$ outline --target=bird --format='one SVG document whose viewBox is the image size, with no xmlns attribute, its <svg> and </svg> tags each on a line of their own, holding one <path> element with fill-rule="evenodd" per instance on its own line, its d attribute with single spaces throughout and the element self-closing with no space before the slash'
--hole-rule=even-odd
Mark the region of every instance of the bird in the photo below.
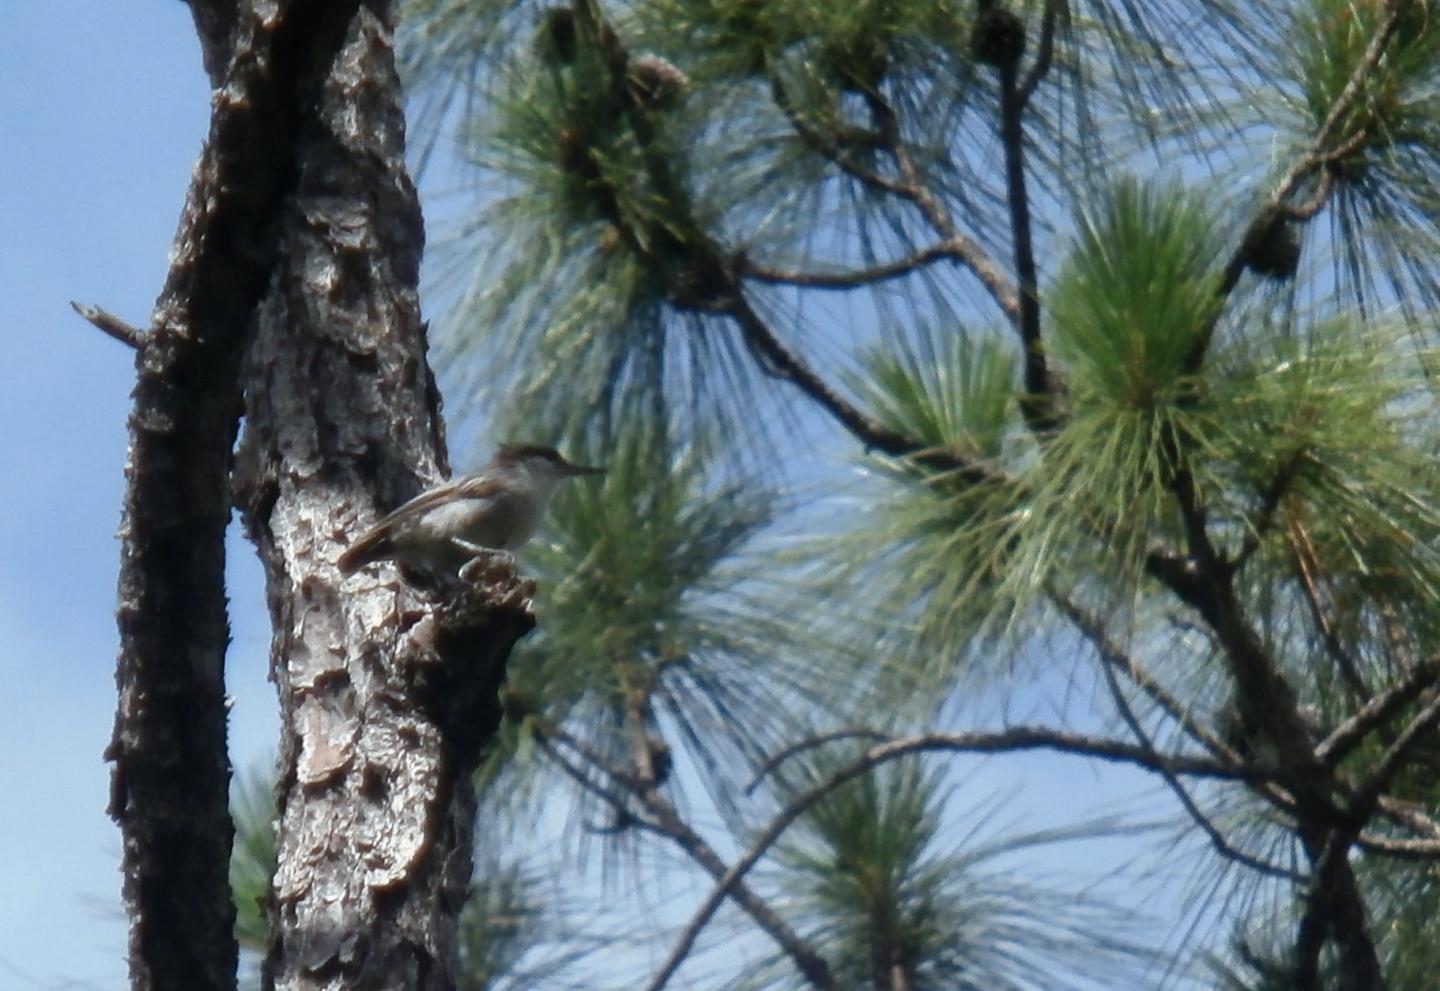
<svg viewBox="0 0 1440 991">
<path fill-rule="evenodd" d="M 353 542 L 336 561 L 341 574 L 347 576 L 372 563 L 392 560 L 434 575 L 466 578 L 465 567 L 498 552 L 508 556 L 536 532 L 560 483 L 570 478 L 601 474 L 606 469 L 570 463 L 552 447 L 527 444 L 501 444 L 490 462 L 477 472 L 463 475 L 429 488 L 391 512 Z"/>
</svg>

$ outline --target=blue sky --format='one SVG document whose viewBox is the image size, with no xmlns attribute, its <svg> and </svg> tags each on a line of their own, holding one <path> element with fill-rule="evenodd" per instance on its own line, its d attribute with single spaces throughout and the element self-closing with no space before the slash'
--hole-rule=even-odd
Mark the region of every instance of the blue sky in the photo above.
<svg viewBox="0 0 1440 991">
<path fill-rule="evenodd" d="M 104 813 L 109 770 L 101 759 L 114 716 L 114 590 L 132 354 L 73 315 L 68 300 L 95 303 L 143 327 L 164 275 L 180 204 L 206 129 L 209 97 L 187 8 L 176 0 L 33 0 L 9 5 L 0 48 L 0 317 L 8 349 L 0 368 L 0 504 L 0 676 L 7 694 L 0 720 L 0 849 L 5 857 L 7 884 L 0 906 L 0 986 L 17 989 L 112 988 L 123 986 L 125 929 L 118 902 L 119 833 Z M 267 641 L 259 574 L 248 546 L 236 541 L 231 552 L 234 641 L 229 662 L 234 763 L 243 769 L 266 759 L 274 737 L 273 694 L 263 678 Z M 1087 798 L 1129 792 L 1138 782 L 1071 763 L 1028 759 L 995 768 L 995 785 L 1027 783 L 1037 804 L 1073 810 Z"/>
<path fill-rule="evenodd" d="M 104 815 L 108 771 L 101 758 L 113 719 L 116 636 L 113 618 L 118 526 L 133 358 L 125 348 L 95 331 L 70 311 L 68 300 L 90 301 L 143 326 L 161 284 L 183 194 L 208 121 L 208 94 L 186 5 L 174 0 L 35 0 L 7 5 L 0 52 L 0 315 L 7 352 L 0 366 L 0 592 L 0 680 L 6 692 L 0 729 L 0 837 L 8 880 L 0 908 L 0 986 L 18 989 L 123 986 L 125 933 L 118 902 L 118 832 Z M 232 653 L 235 752 L 240 767 L 264 754 L 272 737 L 270 693 L 263 680 L 264 627 L 256 581 L 236 582 L 236 643 Z M 236 554 L 238 565 L 256 572 L 247 555 Z"/>
</svg>

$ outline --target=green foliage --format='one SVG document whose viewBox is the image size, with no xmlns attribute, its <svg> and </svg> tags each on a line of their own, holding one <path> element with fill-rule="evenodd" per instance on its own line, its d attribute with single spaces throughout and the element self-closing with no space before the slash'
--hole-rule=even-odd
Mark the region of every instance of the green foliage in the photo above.
<svg viewBox="0 0 1440 991">
<path fill-rule="evenodd" d="M 1023 482 L 970 484 L 924 465 L 924 456 L 940 452 L 1006 469 L 1033 455 L 1017 428 L 1014 355 L 993 338 L 974 339 L 955 329 L 930 327 L 895 336 L 892 346 L 869 350 L 853 385 L 883 424 L 926 445 L 914 459 L 876 459 L 885 496 L 874 498 L 872 511 L 858 517 L 838 539 L 822 539 L 821 548 L 848 577 L 833 594 L 852 595 L 862 586 L 873 596 L 878 623 L 923 631 L 913 652 L 900 644 L 903 666 L 917 665 L 918 686 L 929 686 L 952 675 L 954 647 L 993 625 L 987 621 L 998 614 L 1001 628 L 1012 619 L 1004 604 L 1024 608 L 1003 589 L 1013 572 L 1017 532 L 1023 522 L 1015 507 Z M 892 665 L 883 665 L 886 679 L 897 675 Z"/>
<path fill-rule="evenodd" d="M 586 737 L 616 767 L 636 758 L 637 735 L 659 746 L 661 729 L 679 736 L 693 760 L 710 767 L 750 758 L 777 744 L 785 727 L 774 715 L 822 686 L 802 673 L 812 664 L 795 651 L 792 628 L 767 610 L 763 560 L 750 546 L 774 516 L 774 497 L 762 486 L 730 477 L 708 441 L 676 439 L 663 414 L 631 407 L 608 433 L 576 441 L 577 456 L 605 464 L 608 473 L 593 484 L 573 487 L 557 499 L 541 538 L 526 548 L 525 563 L 537 580 L 541 628 L 517 650 L 506 692 L 512 713 L 584 728 Z M 736 784 L 718 773 L 703 781 L 724 806 L 733 800 Z M 524 736 L 528 724 L 518 717 L 511 728 L 513 748 L 530 755 Z M 651 755 L 668 766 L 669 753 Z"/>
<path fill-rule="evenodd" d="M 520 958 L 533 947 L 540 933 L 541 912 L 532 892 L 533 883 L 517 868 L 493 861 L 478 865 L 475 875 L 477 879 L 460 917 L 459 959 L 457 965 L 457 991 L 490 991 L 505 984 L 505 978 L 516 974 Z M 524 983 L 514 982 L 511 986 L 525 987 Z"/>
<path fill-rule="evenodd" d="M 835 965 L 841 987 L 893 987 L 898 972 L 902 987 L 916 989 L 988 988 L 1004 991 L 1042 987 L 1058 989 L 1117 987 L 1135 979 L 1135 965 L 1146 956 L 1130 938 L 1135 924 L 1091 897 L 1052 890 L 1014 875 L 1002 863 L 1033 846 L 1081 837 L 1014 833 L 1002 840 L 982 841 L 973 822 L 963 849 L 945 849 L 964 828 L 942 823 L 942 811 L 956 796 L 941 773 L 916 761 L 888 765 L 835 789 L 808 810 L 781 852 L 774 882 L 791 893 L 810 921 L 809 935 Z M 789 789 L 821 780 L 843 763 L 832 756 L 811 760 Z M 971 816 L 979 822 L 987 818 L 983 806 Z M 1094 932 L 1096 923 L 1106 926 L 1104 934 Z"/>
<path fill-rule="evenodd" d="M 269 935 L 266 907 L 269 901 L 271 882 L 276 868 L 275 803 L 271 773 L 253 770 L 236 778 L 232 796 L 232 816 L 236 830 L 230 868 L 230 882 L 236 910 L 235 938 L 244 950 L 263 954 L 268 947 Z"/>
<path fill-rule="evenodd" d="M 1360 583 L 1343 599 L 1404 601 L 1427 612 L 1440 586 L 1434 547 L 1440 501 L 1434 470 L 1436 395 L 1419 362 L 1404 353 L 1401 336 L 1345 320 L 1331 320 L 1299 331 L 1277 327 L 1251 336 L 1220 390 L 1220 411 L 1230 425 L 1224 453 L 1240 483 L 1258 493 L 1278 478 L 1283 481 L 1285 511 L 1293 526 L 1302 527 L 1315 564 L 1333 581 Z"/>
<path fill-rule="evenodd" d="M 1052 67 L 1030 95 L 1021 132 L 1038 286 L 1040 347 L 1057 382 L 1054 425 L 1036 431 L 1020 413 L 1018 327 L 1000 326 L 966 238 L 1018 295 L 1015 176 L 1006 170 L 998 65 L 972 48 L 983 4 L 957 0 L 635 0 L 601 6 L 610 35 L 582 23 L 589 4 L 479 11 L 453 50 L 437 38 L 465 11 L 450 0 L 425 0 L 418 23 L 436 52 L 412 61 L 412 74 L 444 93 L 465 45 L 490 64 L 481 112 L 464 112 L 466 149 L 497 183 L 458 263 L 468 283 L 446 350 L 480 384 L 498 436 L 560 439 L 569 455 L 610 466 L 603 481 L 570 488 L 525 556 L 542 624 L 510 666 L 510 745 L 495 765 L 512 796 L 541 794 L 547 728 L 581 739 L 597 759 L 571 779 L 614 787 L 663 756 L 653 795 L 708 790 L 727 845 L 742 846 L 755 811 L 738 782 L 808 725 L 910 726 L 994 686 L 1005 704 L 980 716 L 1044 710 L 1042 690 L 1060 676 L 1067 700 L 1110 697 L 1062 618 L 1075 602 L 1095 615 L 1117 676 L 1157 749 L 1206 754 L 1216 738 L 1267 771 L 1283 756 L 1246 707 L 1230 647 L 1252 633 L 1320 737 L 1440 645 L 1440 438 L 1424 307 L 1440 301 L 1433 265 L 1440 168 L 1433 3 L 1403 4 L 1395 40 L 1371 69 L 1361 63 L 1387 5 L 1376 0 L 999 3 L 1025 35 L 1021 69 L 1035 67 L 1046 9 L 1055 10 Z M 898 764 L 854 782 L 811 809 L 757 888 L 834 964 L 844 986 L 885 986 L 899 966 L 907 987 L 1137 987 L 1122 921 L 995 866 L 1032 840 L 945 847 L 955 800 L 921 764 Z M 1297 903 L 1292 887 L 1213 858 L 1193 875 L 1225 932 L 1238 916 L 1278 949 L 1230 968 L 1235 988 L 1285 987 Z M 740 296 L 804 369 L 916 448 L 905 458 L 866 454 L 867 473 L 853 492 L 827 463 L 830 426 L 734 312 Z M 1432 972 L 1433 876 L 1400 867 L 1359 870 L 1395 987 Z M 1278 812 L 1259 789 L 1221 783 L 1191 792 L 1234 846 L 1287 867 L 1305 860 L 1290 809 Z M 1435 808 L 1434 747 L 1426 740 L 1389 790 L 1403 800 Z M 660 95 L 634 85 L 637 62 L 658 54 L 691 83 Z M 640 852 L 646 834 L 612 809 L 573 817 Z M 1348 754 L 1340 771 L 1358 781 L 1386 749 L 1399 721 Z M 1213 564 L 1206 589 L 1158 580 L 1159 562 L 1192 578 Z M 826 495 L 822 510 L 774 493 L 781 482 Z M 755 981 L 790 987 L 794 971 L 767 958 Z M 784 407 L 758 385 L 773 378 L 796 403 Z M 573 781 L 548 806 L 574 816 Z M 1215 595 L 1241 617 L 1217 631 Z M 1392 304 L 1411 318 L 1403 328 L 1374 318 Z M 1185 952 L 1205 938 L 1200 926 L 1175 938 Z M 801 776 L 812 782 L 833 766 L 817 760 Z"/>
<path fill-rule="evenodd" d="M 897 337 L 893 350 L 873 349 L 862 361 L 862 374 L 855 377 L 854 387 L 864 394 L 876 416 L 886 425 L 932 448 L 970 459 L 999 460 L 1003 442 L 1014 424 L 1015 359 L 1013 352 L 993 336 L 977 340 L 958 331 L 927 330 Z"/>
<path fill-rule="evenodd" d="M 704 601 L 706 592 L 722 592 L 728 585 L 723 565 L 768 519 L 770 511 L 763 493 L 713 479 L 702 448 L 673 446 L 661 424 L 638 423 L 602 451 L 598 444 L 583 455 L 604 461 L 608 473 L 595 485 L 574 488 L 558 500 L 546 527 L 546 539 L 526 555 L 542 587 L 547 622 L 532 643 L 534 655 L 523 670 L 552 687 L 546 698 L 571 701 L 591 692 L 617 693 L 619 673 L 629 666 L 648 669 L 685 662 L 691 656 L 727 642 L 723 626 Z"/>
<path fill-rule="evenodd" d="M 1345 111 L 1334 119 L 1324 180 L 1337 183 L 1332 221 L 1344 262 L 1335 275 L 1362 302 L 1376 291 L 1377 276 L 1400 296 L 1412 316 L 1420 299 L 1433 306 L 1440 296 L 1430 267 L 1416 261 L 1416 246 L 1432 251 L 1437 243 L 1436 210 L 1440 200 L 1440 103 L 1435 99 L 1440 78 L 1440 30 L 1432 3 L 1402 3 L 1393 42 L 1356 90 Z M 1389 6 L 1374 0 L 1310 0 L 1293 6 L 1263 57 L 1276 66 L 1278 78 L 1248 89 L 1260 104 L 1276 108 L 1272 118 L 1287 121 L 1281 134 L 1296 147 L 1308 150 L 1312 133 L 1330 119 L 1331 111 L 1364 62 L 1369 41 Z"/>
<path fill-rule="evenodd" d="M 1124 178 L 1102 193 L 1077 219 L 1076 241 L 1048 297 L 1054 353 L 1064 363 L 1076 403 L 1095 401 L 1119 408 L 1149 409 L 1178 399 L 1190 384 L 1186 380 L 1187 365 L 1197 344 L 1209 333 L 1220 309 L 1216 260 L 1221 251 L 1216 223 L 1198 196 L 1175 185 L 1147 185 Z"/>
<path fill-rule="evenodd" d="M 1364 168 L 1363 146 L 1383 151 L 1384 146 L 1434 139 L 1434 84 L 1440 71 L 1440 29 L 1427 2 L 1401 3 L 1395 42 L 1360 86 L 1350 109 L 1336 121 L 1336 144 L 1362 144 L 1346 166 Z M 1371 40 L 1387 13 L 1388 5 L 1378 0 L 1310 0 L 1295 7 L 1287 67 L 1299 85 L 1311 130 L 1327 124 L 1332 110 L 1365 59 Z"/>
<path fill-rule="evenodd" d="M 1382 949 L 1387 965 L 1386 974 L 1394 991 L 1421 991 L 1434 985 L 1436 972 L 1440 972 L 1440 942 L 1436 938 L 1436 919 L 1440 917 L 1440 873 L 1432 863 L 1418 870 L 1393 863 L 1377 862 L 1367 868 L 1368 881 L 1378 893 L 1377 929 L 1382 935 Z M 1437 800 L 1437 779 L 1433 767 L 1426 791 L 1430 808 L 1435 807 Z"/>
</svg>

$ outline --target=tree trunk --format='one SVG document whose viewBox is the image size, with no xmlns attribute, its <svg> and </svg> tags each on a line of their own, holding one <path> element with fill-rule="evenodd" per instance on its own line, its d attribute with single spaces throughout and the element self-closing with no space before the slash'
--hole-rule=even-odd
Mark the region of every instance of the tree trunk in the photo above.
<svg viewBox="0 0 1440 991">
<path fill-rule="evenodd" d="M 474 800 L 468 779 L 500 717 L 496 693 L 511 645 L 529 628 L 528 587 L 509 576 L 487 586 L 452 590 L 442 602 L 411 589 L 392 572 L 342 583 L 332 564 L 347 535 L 439 473 L 445 454 L 416 295 L 422 237 L 418 206 L 403 167 L 403 130 L 385 0 L 190 0 L 214 92 L 210 133 L 187 198 L 167 281 L 139 350 L 127 474 L 118 615 L 121 637 L 111 810 L 122 828 L 133 989 L 233 990 L 237 957 L 228 874 L 231 841 L 223 668 L 227 638 L 223 543 L 232 497 L 239 499 L 264 563 L 275 634 L 273 663 L 283 714 L 280 856 L 267 982 L 279 987 L 450 988 L 455 926 L 469 876 Z M 233 480 L 231 456 L 242 406 L 247 426 Z"/>
<path fill-rule="evenodd" d="M 244 363 L 245 429 L 238 454 L 236 486 L 248 530 L 261 552 L 274 634 L 271 665 L 281 704 L 278 866 L 270 912 L 272 943 L 265 971 L 266 988 L 452 989 L 456 923 L 469 884 L 475 801 L 469 780 L 501 717 L 496 694 L 512 644 L 531 627 L 527 586 L 508 575 L 496 585 L 454 588 L 441 596 L 412 588 L 389 566 L 342 579 L 334 564 L 350 537 L 445 472 L 443 438 L 416 291 L 423 237 L 417 198 L 404 169 L 404 132 L 386 3 L 362 4 L 326 26 L 342 40 L 311 93 L 294 152 L 298 173 L 278 232 L 281 249 Z"/>
</svg>

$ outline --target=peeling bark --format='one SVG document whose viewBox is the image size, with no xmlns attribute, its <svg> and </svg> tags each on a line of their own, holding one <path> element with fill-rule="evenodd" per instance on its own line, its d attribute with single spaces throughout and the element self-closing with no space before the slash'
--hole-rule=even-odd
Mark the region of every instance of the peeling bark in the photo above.
<svg viewBox="0 0 1440 991">
<path fill-rule="evenodd" d="M 469 881 L 475 800 L 468 779 L 501 716 L 496 693 L 512 643 L 531 627 L 527 586 L 507 572 L 440 597 L 411 588 L 392 570 L 342 581 L 332 565 L 348 535 L 443 471 L 444 445 L 416 293 L 422 234 L 418 205 L 403 166 L 404 131 L 391 49 L 388 0 L 190 0 L 213 90 L 211 130 L 188 193 L 165 286 L 138 351 L 127 474 L 118 614 L 121 635 L 111 812 L 122 828 L 133 989 L 233 990 L 237 957 L 228 871 L 231 844 L 223 671 L 227 638 L 223 541 L 232 499 L 238 500 L 265 567 L 274 634 L 273 668 L 283 714 L 280 865 L 272 904 L 273 946 L 266 977 L 269 987 L 450 988 L 456 919 Z M 247 424 L 232 477 L 232 451 L 242 410 Z"/>
<path fill-rule="evenodd" d="M 386 7 L 377 3 L 355 9 L 297 140 L 298 176 L 282 222 L 280 253 L 244 364 L 245 430 L 237 455 L 237 490 L 248 531 L 261 552 L 273 629 L 272 670 L 281 704 L 278 866 L 270 909 L 272 944 L 264 975 L 266 988 L 451 989 L 457 917 L 469 885 L 475 802 L 469 779 L 501 716 L 496 695 L 511 646 L 533 623 L 527 607 L 530 588 L 506 571 L 491 583 L 434 593 L 412 587 L 390 566 L 343 579 L 334 564 L 348 540 L 382 513 L 444 475 L 444 444 L 416 290 L 423 237 L 416 194 L 404 171 L 404 131 Z"/>
<path fill-rule="evenodd" d="M 296 17 L 250 18 L 235 47 L 247 57 L 231 59 L 214 93 L 210 131 L 186 199 L 168 273 L 147 334 L 139 342 L 127 464 L 117 614 L 121 643 L 117 667 L 118 717 L 107 757 L 114 762 L 109 810 L 122 829 L 125 908 L 130 919 L 129 954 L 133 989 L 234 989 L 237 954 L 227 870 L 231 845 L 223 665 L 228 636 L 224 582 L 224 534 L 230 511 L 229 467 L 240 407 L 238 368 L 254 309 L 264 293 L 276 255 L 275 226 L 294 173 L 293 147 L 301 116 L 320 7 L 311 3 Z M 206 38 L 206 65 L 215 64 L 215 38 Z M 197 22 L 206 5 L 195 0 Z"/>
</svg>

